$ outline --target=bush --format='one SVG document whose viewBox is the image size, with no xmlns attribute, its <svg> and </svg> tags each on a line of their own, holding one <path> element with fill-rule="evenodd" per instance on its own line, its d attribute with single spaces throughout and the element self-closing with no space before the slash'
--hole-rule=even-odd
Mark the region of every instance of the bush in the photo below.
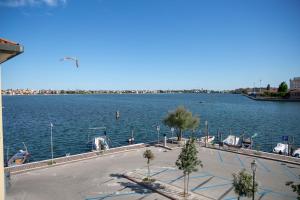
<svg viewBox="0 0 300 200">
<path fill-rule="evenodd" d="M 52 161 L 48 161 L 47 164 L 49 165 L 56 164 L 56 162 L 54 160 L 52 164 Z"/>
<path fill-rule="evenodd" d="M 156 181 L 154 178 L 150 178 L 147 177 L 143 178 L 143 182 L 146 183 L 152 183 Z"/>
</svg>

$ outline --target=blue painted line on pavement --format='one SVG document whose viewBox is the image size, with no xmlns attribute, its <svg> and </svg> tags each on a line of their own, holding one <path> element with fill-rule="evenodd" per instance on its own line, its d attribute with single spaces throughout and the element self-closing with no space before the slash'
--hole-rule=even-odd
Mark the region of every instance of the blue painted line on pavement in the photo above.
<svg viewBox="0 0 300 200">
<path fill-rule="evenodd" d="M 201 190 L 205 190 L 214 188 L 223 187 L 230 185 L 232 185 L 232 183 L 227 183 L 225 184 L 214 185 L 210 186 L 202 187 L 195 189 L 195 191 Z"/>
<path fill-rule="evenodd" d="M 237 200 L 237 197 L 230 197 L 225 199 L 223 200 Z"/>
<path fill-rule="evenodd" d="M 106 198 L 114 197 L 119 196 L 134 195 L 145 195 L 149 193 L 142 193 L 132 192 L 128 192 L 126 193 L 118 193 L 120 194 L 115 193 L 106 195 L 102 195 L 95 197 L 89 198 L 84 199 L 86 200 L 102 200 Z"/>
<path fill-rule="evenodd" d="M 202 172 L 204 173 L 198 173 L 203 175 L 200 175 L 190 176 L 190 179 L 194 179 L 204 177 L 210 176 L 212 175 L 206 172 Z M 166 183 L 170 183 L 169 184 L 174 182 L 184 177 L 183 175 L 180 176 L 174 179 L 170 180 L 168 180 L 170 181 Z"/>
<path fill-rule="evenodd" d="M 232 183 L 232 179 L 230 179 L 219 176 L 212 174 L 209 175 L 216 177 L 214 178 L 218 178 Z"/>
<path fill-rule="evenodd" d="M 152 177 L 156 175 L 160 174 L 169 170 L 170 169 L 164 169 L 164 170 L 157 172 L 151 175 Z"/>
<path fill-rule="evenodd" d="M 271 195 L 276 194 L 274 195 L 285 197 L 294 198 L 297 196 L 293 196 L 289 194 L 284 192 L 279 192 L 271 190 L 273 189 L 265 188 L 262 188 L 260 189 L 268 193 L 269 194 L 273 194 Z"/>
<path fill-rule="evenodd" d="M 223 163 L 223 161 L 220 151 L 217 151 L 219 156 L 219 161 Z"/>
<path fill-rule="evenodd" d="M 290 169 L 285 165 L 282 165 L 285 172 L 289 172 L 287 173 L 286 173 L 289 177 L 294 179 L 297 180 L 298 180 L 299 175 L 296 174 Z"/>
<path fill-rule="evenodd" d="M 207 174 L 203 175 L 191 176 L 190 179 L 194 179 L 199 178 L 211 176 L 210 174 Z"/>
<path fill-rule="evenodd" d="M 258 163 L 259 164 L 262 166 L 265 171 L 270 172 L 272 171 L 263 163 L 263 162 L 258 159 L 255 159 Z"/>
<path fill-rule="evenodd" d="M 201 183 L 192 189 L 191 191 L 195 191 L 196 189 L 201 187 L 202 186 L 206 184 L 214 178 L 212 175 L 211 177 Z"/>
<path fill-rule="evenodd" d="M 236 154 L 236 157 L 239 161 L 242 168 L 245 168 L 245 166 L 243 162 L 239 156 L 239 155 Z"/>
<path fill-rule="evenodd" d="M 173 183 L 178 180 L 184 177 L 183 175 L 180 176 L 170 181 L 169 184 L 172 183 Z"/>
</svg>

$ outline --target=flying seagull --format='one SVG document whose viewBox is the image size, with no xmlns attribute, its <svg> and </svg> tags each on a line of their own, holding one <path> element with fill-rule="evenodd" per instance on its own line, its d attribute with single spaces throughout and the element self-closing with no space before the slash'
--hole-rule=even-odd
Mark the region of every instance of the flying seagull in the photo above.
<svg viewBox="0 0 300 200">
<path fill-rule="evenodd" d="M 61 61 L 70 60 L 75 62 L 77 69 L 79 66 L 79 60 L 77 58 L 71 57 L 65 57 L 59 60 Z"/>
</svg>

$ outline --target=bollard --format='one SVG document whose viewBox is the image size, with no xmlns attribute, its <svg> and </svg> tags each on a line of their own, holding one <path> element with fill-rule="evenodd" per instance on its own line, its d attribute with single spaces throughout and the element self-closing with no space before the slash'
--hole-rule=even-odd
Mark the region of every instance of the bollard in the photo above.
<svg viewBox="0 0 300 200">
<path fill-rule="evenodd" d="M 164 136 L 164 147 L 168 146 L 166 145 L 167 141 L 167 138 L 165 133 Z"/>
</svg>

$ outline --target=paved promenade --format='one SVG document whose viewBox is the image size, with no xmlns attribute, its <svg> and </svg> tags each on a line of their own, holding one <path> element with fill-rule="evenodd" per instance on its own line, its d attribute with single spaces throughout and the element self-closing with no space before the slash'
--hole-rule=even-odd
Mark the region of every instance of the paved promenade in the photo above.
<svg viewBox="0 0 300 200">
<path fill-rule="evenodd" d="M 129 172 L 144 175 L 147 173 L 146 160 L 141 156 L 146 147 L 132 151 L 115 154 L 43 169 L 34 170 L 29 172 L 12 175 L 11 180 L 11 185 L 7 195 L 7 200 L 38 200 L 42 199 L 46 200 L 59 199 L 105 200 L 114 199 L 168 199 L 123 177 L 122 174 Z M 300 166 L 290 164 L 286 164 L 276 161 L 268 160 L 232 153 L 199 147 L 199 157 L 205 166 L 196 173 L 191 174 L 190 186 L 189 189 L 202 199 L 216 199 L 232 200 L 237 198 L 233 191 L 232 184 L 232 173 L 239 172 L 243 167 L 250 172 L 250 164 L 254 158 L 256 159 L 258 166 L 256 178 L 260 185 L 259 190 L 256 194 L 256 199 L 268 200 L 266 199 L 291 200 L 296 199 L 296 195 L 289 188 L 285 186 L 285 181 L 299 181 L 298 176 L 300 173 Z M 177 170 L 174 163 L 181 149 L 177 149 L 169 151 L 158 147 L 150 147 L 156 157 L 152 163 L 151 170 L 152 177 L 163 183 L 173 187 L 182 188 L 183 182 L 182 172 Z"/>
</svg>

